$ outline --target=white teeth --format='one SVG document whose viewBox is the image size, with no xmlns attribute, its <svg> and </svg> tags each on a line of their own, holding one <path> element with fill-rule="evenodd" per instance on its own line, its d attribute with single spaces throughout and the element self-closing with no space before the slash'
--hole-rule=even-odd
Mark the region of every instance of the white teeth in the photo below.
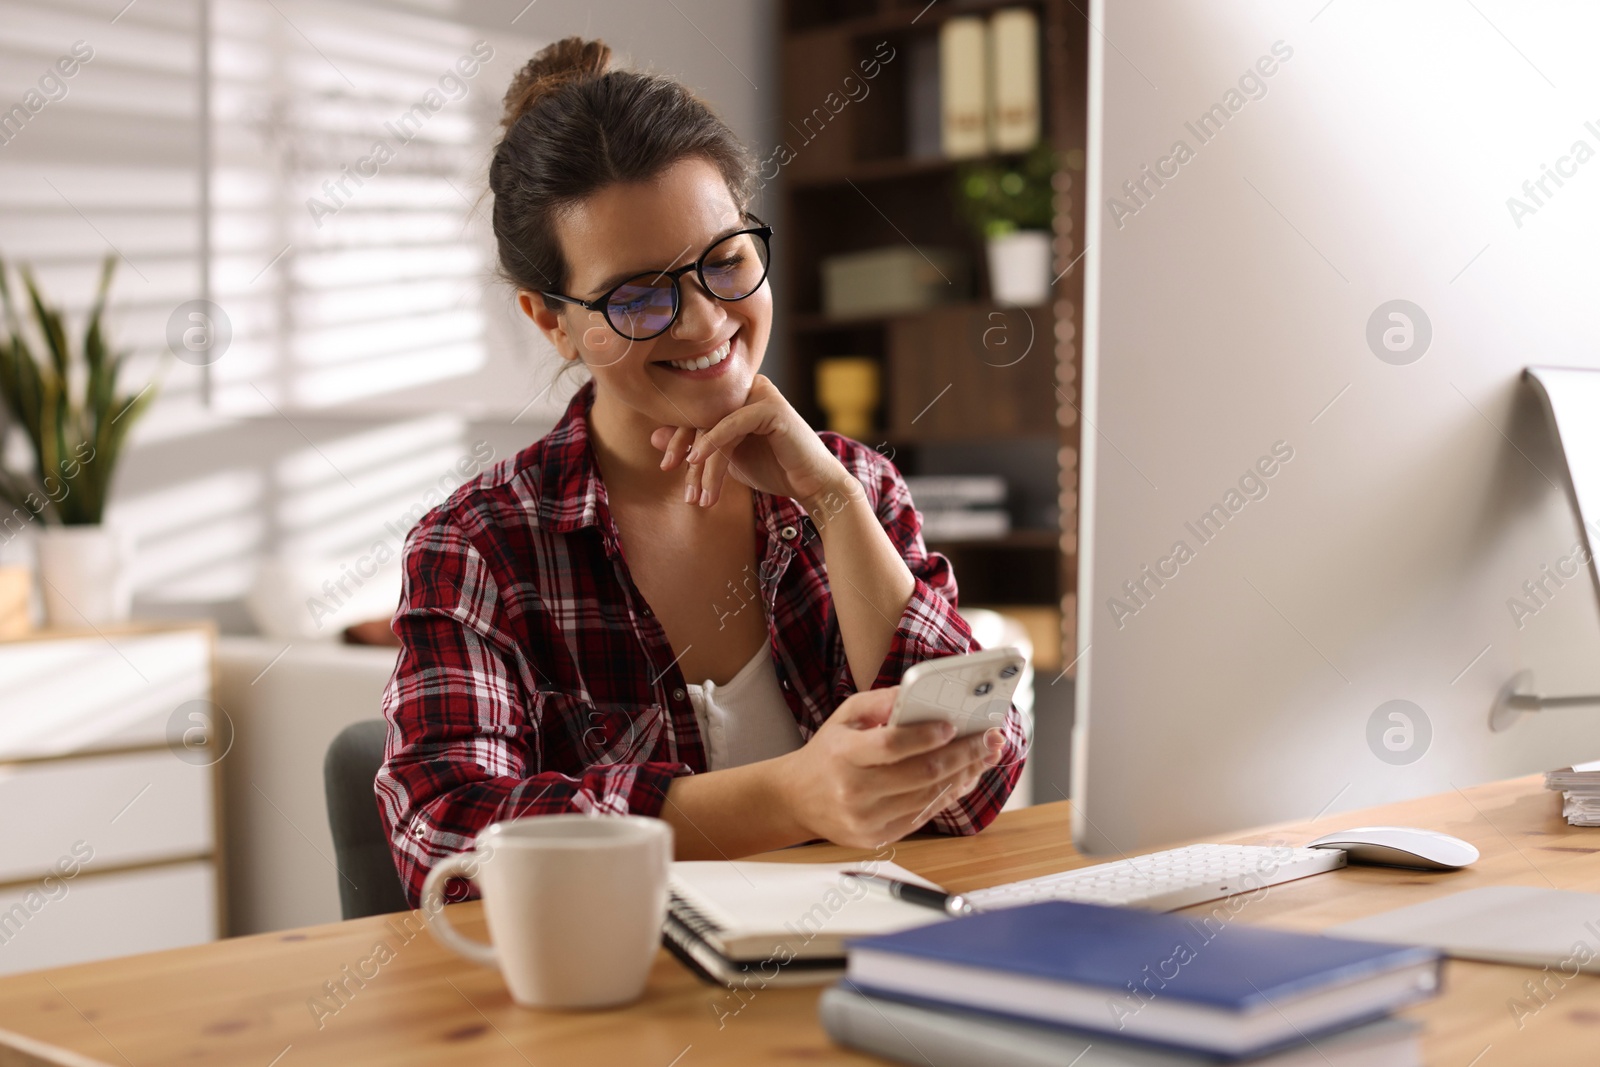
<svg viewBox="0 0 1600 1067">
<path fill-rule="evenodd" d="M 717 364 L 727 358 L 731 350 L 731 340 L 724 343 L 710 355 L 687 361 L 668 361 L 669 365 L 679 369 L 692 370 L 704 369 Z"/>
</svg>

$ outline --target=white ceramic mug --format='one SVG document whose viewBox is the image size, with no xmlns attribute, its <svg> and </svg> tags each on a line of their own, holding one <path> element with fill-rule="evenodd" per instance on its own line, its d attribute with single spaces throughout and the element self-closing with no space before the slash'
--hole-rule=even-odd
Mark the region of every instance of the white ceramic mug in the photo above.
<svg viewBox="0 0 1600 1067">
<path fill-rule="evenodd" d="M 469 960 L 500 969 L 514 1001 L 525 1006 L 559 1008 L 598 1008 L 626 1004 L 641 996 L 660 941 L 667 905 L 667 877 L 673 853 L 672 829 L 665 821 L 649 817 L 568 814 L 524 817 L 491 824 L 477 835 L 473 850 L 446 857 L 430 870 L 423 887 L 421 905 L 434 937 Z M 470 940 L 456 931 L 442 912 L 445 881 L 453 876 L 469 880 L 479 888 L 492 945 Z"/>
</svg>

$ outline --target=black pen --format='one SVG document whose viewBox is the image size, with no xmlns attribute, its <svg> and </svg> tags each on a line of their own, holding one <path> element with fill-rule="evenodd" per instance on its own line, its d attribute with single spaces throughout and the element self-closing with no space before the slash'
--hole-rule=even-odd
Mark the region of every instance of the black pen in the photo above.
<svg viewBox="0 0 1600 1067">
<path fill-rule="evenodd" d="M 974 914 L 973 906 L 958 894 L 948 894 L 923 886 L 862 871 L 845 871 L 847 876 L 867 881 L 885 888 L 894 897 L 903 901 L 935 909 L 956 917 Z"/>
</svg>

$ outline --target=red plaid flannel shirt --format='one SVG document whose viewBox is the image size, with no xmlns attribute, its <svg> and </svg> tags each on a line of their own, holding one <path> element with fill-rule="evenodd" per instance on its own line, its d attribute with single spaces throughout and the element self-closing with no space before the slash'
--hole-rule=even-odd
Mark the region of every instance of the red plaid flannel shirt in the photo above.
<svg viewBox="0 0 1600 1067">
<path fill-rule="evenodd" d="M 586 418 L 595 387 L 585 383 L 550 434 L 463 486 L 419 522 L 405 541 L 403 592 L 391 626 L 403 647 L 382 701 L 390 731 L 375 791 L 403 885 L 415 907 L 428 869 L 443 856 L 471 848 L 475 834 L 493 821 L 521 815 L 564 812 L 658 814 L 672 778 L 706 770 L 706 751 L 671 646 L 630 576 L 589 442 Z M 755 493 L 759 591 L 768 616 L 771 654 L 789 708 L 807 741 L 855 687 L 831 601 L 819 532 L 796 500 Z M 857 441 L 826 431 L 819 436 L 865 488 L 865 497 L 915 577 L 915 587 L 872 688 L 894 685 L 911 664 L 978 648 L 956 608 L 956 582 L 946 557 L 926 551 L 907 486 L 891 461 Z M 923 829 L 952 834 L 976 834 L 999 812 L 1019 775 L 1027 740 L 1014 705 L 1006 724 L 1007 752 L 957 808 L 935 815 Z"/>
</svg>

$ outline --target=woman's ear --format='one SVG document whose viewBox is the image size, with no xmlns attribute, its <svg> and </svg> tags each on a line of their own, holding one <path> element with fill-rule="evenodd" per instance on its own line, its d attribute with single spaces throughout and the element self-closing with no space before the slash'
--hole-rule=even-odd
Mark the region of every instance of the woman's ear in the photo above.
<svg viewBox="0 0 1600 1067">
<path fill-rule="evenodd" d="M 519 308 L 540 330 L 557 350 L 564 362 L 580 359 L 580 355 L 574 339 L 567 329 L 565 318 L 561 313 L 549 309 L 540 295 L 528 290 L 518 290 L 517 299 Z"/>
<path fill-rule="evenodd" d="M 583 363 L 592 370 L 613 365 L 626 357 L 636 342 L 622 340 L 607 324 L 602 313 L 569 307 L 562 312 L 550 311 L 539 294 L 526 290 L 518 290 L 518 306 L 550 341 L 564 361 Z"/>
</svg>

